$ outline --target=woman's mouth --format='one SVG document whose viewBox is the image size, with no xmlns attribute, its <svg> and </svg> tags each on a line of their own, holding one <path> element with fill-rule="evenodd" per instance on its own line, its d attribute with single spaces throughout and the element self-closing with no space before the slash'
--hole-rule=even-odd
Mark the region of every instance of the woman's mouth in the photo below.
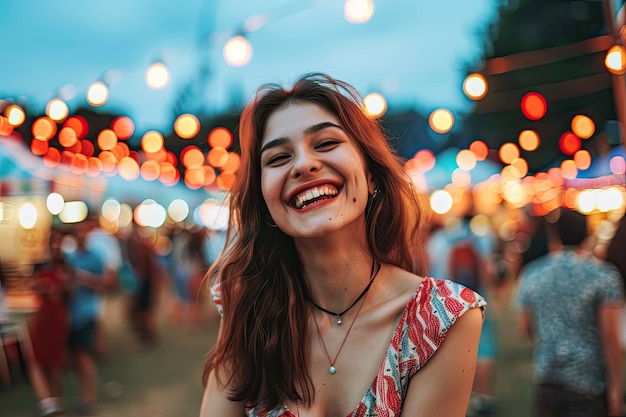
<svg viewBox="0 0 626 417">
<path fill-rule="evenodd" d="M 325 185 L 316 186 L 298 193 L 291 199 L 290 204 L 297 209 L 302 209 L 305 207 L 320 201 L 334 198 L 338 194 L 339 190 L 337 186 L 330 184 L 323 184 Z"/>
</svg>

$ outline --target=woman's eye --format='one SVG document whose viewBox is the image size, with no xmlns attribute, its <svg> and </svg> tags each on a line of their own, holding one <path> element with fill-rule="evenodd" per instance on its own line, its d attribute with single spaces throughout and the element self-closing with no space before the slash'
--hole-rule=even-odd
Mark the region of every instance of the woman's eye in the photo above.
<svg viewBox="0 0 626 417">
<path fill-rule="evenodd" d="M 277 154 L 275 155 L 274 155 L 269 158 L 268 159 L 266 163 L 267 165 L 271 165 L 276 164 L 289 157 L 289 155 L 285 154 Z"/>
<path fill-rule="evenodd" d="M 317 146 L 318 149 L 326 149 L 331 148 L 339 144 L 341 142 L 334 140 L 329 140 L 319 143 Z"/>
</svg>

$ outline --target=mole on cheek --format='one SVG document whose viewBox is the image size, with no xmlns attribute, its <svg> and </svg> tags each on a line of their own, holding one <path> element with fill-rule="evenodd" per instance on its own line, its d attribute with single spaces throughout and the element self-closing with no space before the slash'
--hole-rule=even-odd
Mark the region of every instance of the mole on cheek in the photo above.
<svg viewBox="0 0 626 417">
<path fill-rule="evenodd" d="M 357 199 L 356 201 L 356 198 L 353 198 L 353 203 L 356 203 Z"/>
</svg>

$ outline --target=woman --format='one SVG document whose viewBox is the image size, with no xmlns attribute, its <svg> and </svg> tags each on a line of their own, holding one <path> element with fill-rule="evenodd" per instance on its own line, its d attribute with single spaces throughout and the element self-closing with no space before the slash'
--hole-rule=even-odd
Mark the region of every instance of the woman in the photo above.
<svg viewBox="0 0 626 417">
<path fill-rule="evenodd" d="M 376 120 L 364 114 L 359 94 L 352 86 L 323 74 L 304 75 L 288 90 L 274 84 L 263 86 L 241 116 L 240 133 L 242 164 L 231 194 L 231 216 L 225 251 L 208 272 L 218 283 L 212 288 L 216 303 L 223 313 L 218 341 L 208 356 L 204 377 L 206 387 L 200 416 L 386 416 L 464 416 L 469 399 L 482 320 L 483 298 L 453 282 L 419 277 L 426 267 L 420 199 Z"/>
</svg>

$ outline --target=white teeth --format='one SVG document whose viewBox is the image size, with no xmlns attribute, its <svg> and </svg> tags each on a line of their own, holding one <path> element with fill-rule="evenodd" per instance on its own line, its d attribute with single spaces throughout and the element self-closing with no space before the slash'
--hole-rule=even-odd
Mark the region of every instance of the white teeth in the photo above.
<svg viewBox="0 0 626 417">
<path fill-rule="evenodd" d="M 331 197 L 337 195 L 338 191 L 337 186 L 326 184 L 321 186 L 315 187 L 302 192 L 295 196 L 292 200 L 293 205 L 298 209 L 302 208 L 306 205 L 313 200 L 318 198 L 322 196 L 327 196 Z"/>
</svg>

